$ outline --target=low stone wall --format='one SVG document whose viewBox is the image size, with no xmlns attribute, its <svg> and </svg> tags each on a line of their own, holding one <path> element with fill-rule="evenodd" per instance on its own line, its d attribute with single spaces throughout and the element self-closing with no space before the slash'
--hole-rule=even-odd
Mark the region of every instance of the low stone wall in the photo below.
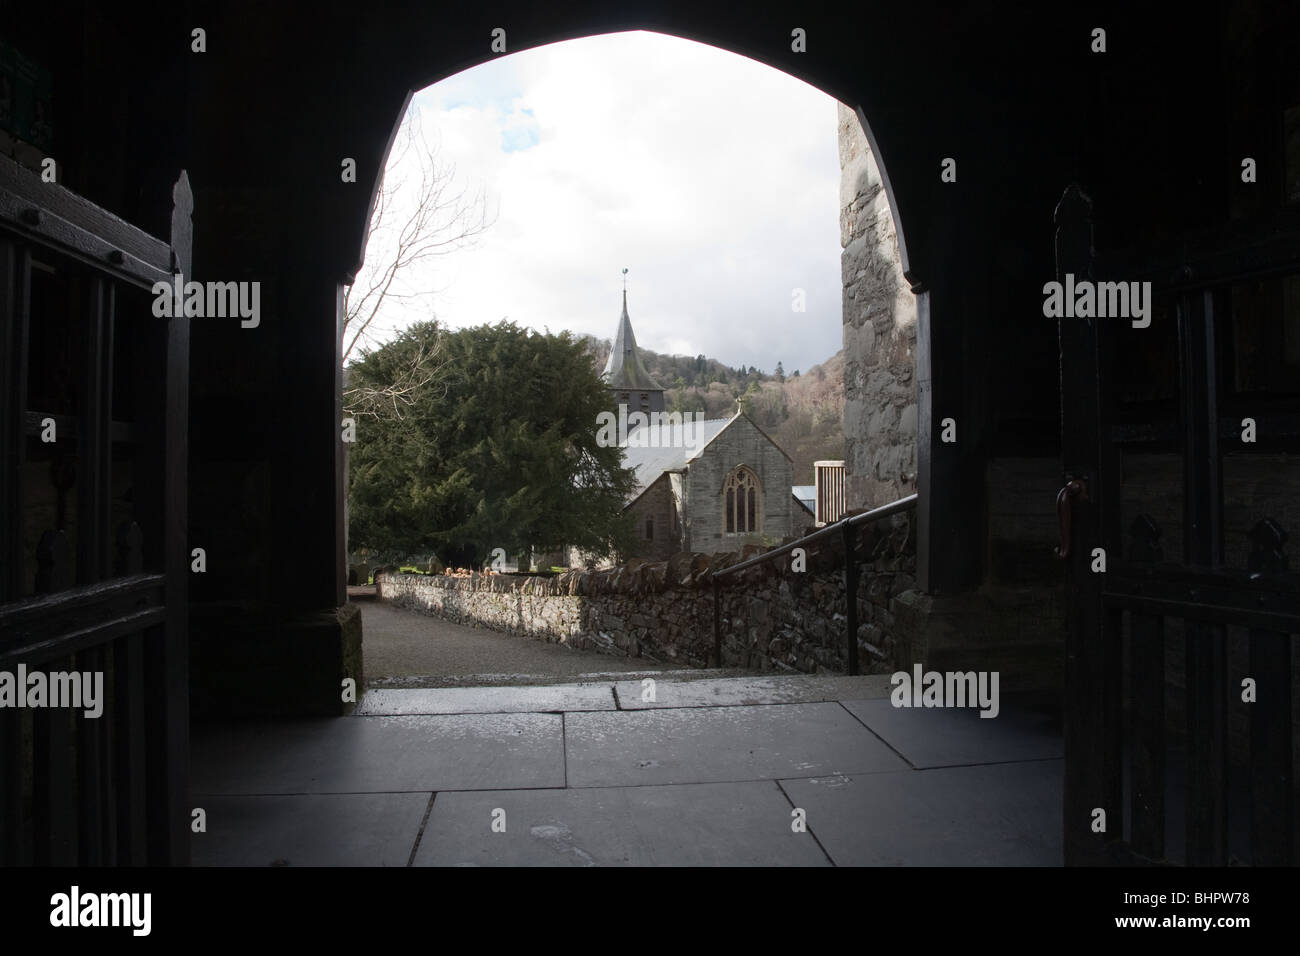
<svg viewBox="0 0 1300 956">
<path fill-rule="evenodd" d="M 552 578 L 479 575 L 460 577 L 399 574 L 380 577 L 379 599 L 419 609 L 451 621 L 607 653 L 702 667 L 713 665 L 713 597 L 710 574 L 759 553 L 756 547 L 741 553 L 713 554 L 678 553 L 666 561 L 633 563 L 603 571 L 574 570 Z M 789 555 L 729 577 L 721 589 L 722 666 L 805 672 L 844 672 L 847 668 L 842 546 L 837 537 L 808 549 L 806 571 L 792 571 Z M 896 639 L 891 602 L 895 594 L 914 586 L 915 552 L 910 514 L 865 528 L 857 549 L 862 568 L 858 594 L 860 671 L 886 674 L 910 663 L 910 650 Z"/>
</svg>

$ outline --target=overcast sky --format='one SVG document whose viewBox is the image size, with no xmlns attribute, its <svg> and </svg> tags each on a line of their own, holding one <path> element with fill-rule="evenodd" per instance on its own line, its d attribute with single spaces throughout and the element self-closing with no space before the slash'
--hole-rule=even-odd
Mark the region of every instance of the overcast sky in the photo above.
<svg viewBox="0 0 1300 956">
<path fill-rule="evenodd" d="M 836 101 L 820 91 L 773 68 L 709 46 L 651 33 L 625 33 L 572 41 L 500 57 L 415 94 L 424 136 L 465 187 L 484 190 L 495 221 L 476 247 L 439 260 L 413 284 L 436 291 L 428 305 L 446 325 L 461 327 L 510 319 L 521 325 L 613 337 L 621 307 L 622 269 L 627 267 L 629 311 L 639 344 L 659 352 L 708 355 L 727 364 L 804 370 L 836 353 L 841 344 L 841 290 L 838 215 L 839 178 Z M 806 291 L 806 312 L 791 310 L 796 287 Z M 388 327 L 403 325 L 411 313 L 394 312 L 384 318 Z"/>
</svg>

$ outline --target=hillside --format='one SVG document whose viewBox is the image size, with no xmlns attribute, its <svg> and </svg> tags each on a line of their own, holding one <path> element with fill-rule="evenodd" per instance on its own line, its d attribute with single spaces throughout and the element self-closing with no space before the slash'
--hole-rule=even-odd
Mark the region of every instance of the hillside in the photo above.
<svg viewBox="0 0 1300 956">
<path fill-rule="evenodd" d="M 670 411 L 703 411 L 709 419 L 730 417 L 735 413 L 738 401 L 742 401 L 749 417 L 775 440 L 794 461 L 793 484 L 813 484 L 813 461 L 844 458 L 842 423 L 844 400 L 842 352 L 806 371 L 796 370 L 786 375 L 779 362 L 776 373 L 766 373 L 751 367 L 732 368 L 705 356 L 663 355 L 641 347 L 638 351 L 647 370 L 665 389 L 666 408 Z M 588 336 L 584 338 L 598 370 L 604 369 L 612 342 Z"/>
</svg>

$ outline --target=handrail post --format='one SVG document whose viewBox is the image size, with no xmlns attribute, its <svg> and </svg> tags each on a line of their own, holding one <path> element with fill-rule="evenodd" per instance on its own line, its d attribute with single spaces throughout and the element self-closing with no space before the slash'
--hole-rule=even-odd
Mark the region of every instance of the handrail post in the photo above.
<svg viewBox="0 0 1300 956">
<path fill-rule="evenodd" d="M 857 676 L 859 667 L 857 639 L 858 623 L 857 593 L 858 585 L 858 571 L 856 557 L 857 529 L 853 524 L 845 523 L 842 529 L 845 553 L 844 577 L 846 605 L 846 627 L 848 643 L 848 675 Z"/>
<path fill-rule="evenodd" d="M 721 649 L 722 645 L 720 619 L 720 585 L 716 574 L 711 576 L 713 595 L 713 646 L 714 666 L 720 668 L 722 664 L 721 659 Z"/>
</svg>

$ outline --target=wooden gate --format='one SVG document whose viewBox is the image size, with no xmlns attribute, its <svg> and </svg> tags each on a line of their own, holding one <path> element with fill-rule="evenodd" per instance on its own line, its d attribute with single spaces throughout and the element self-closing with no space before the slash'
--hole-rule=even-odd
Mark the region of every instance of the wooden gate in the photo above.
<svg viewBox="0 0 1300 956">
<path fill-rule="evenodd" d="M 8 672 L 19 697 L 0 708 L 0 865 L 187 864 L 188 673 L 186 619 L 187 548 L 185 535 L 189 320 L 154 317 L 152 284 L 190 273 L 190 187 L 183 171 L 174 189 L 171 243 L 163 242 L 0 156 L 0 541 L 0 680 Z M 36 673 L 89 675 L 84 690 L 103 674 L 98 717 L 78 708 L 41 706 L 16 679 Z"/>
<path fill-rule="evenodd" d="M 1063 481 L 1058 500 L 1067 588 L 1064 844 L 1068 864 L 1167 862 L 1202 865 L 1294 863 L 1293 636 L 1300 631 L 1300 576 L 1288 569 L 1284 512 L 1294 521 L 1300 429 L 1300 376 L 1287 372 L 1288 358 L 1242 347 L 1252 336 L 1300 356 L 1300 295 L 1300 228 L 1186 237 L 1175 255 L 1153 257 L 1150 251 L 1094 255 L 1091 201 L 1076 187 L 1068 188 L 1056 211 L 1057 280 L 1151 282 L 1150 325 L 1123 317 L 1060 318 Z M 1225 496 L 1225 465 L 1235 491 Z"/>
</svg>

